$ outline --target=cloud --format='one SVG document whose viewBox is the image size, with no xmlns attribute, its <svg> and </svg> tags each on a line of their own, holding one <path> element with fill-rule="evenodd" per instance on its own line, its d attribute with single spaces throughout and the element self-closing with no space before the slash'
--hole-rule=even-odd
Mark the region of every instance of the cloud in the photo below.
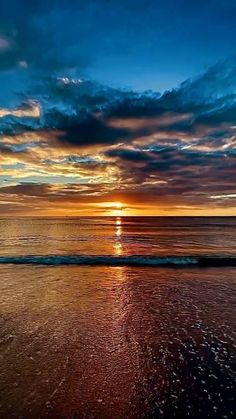
<svg viewBox="0 0 236 419">
<path fill-rule="evenodd" d="M 11 44 L 9 40 L 10 39 L 8 39 L 5 37 L 0 35 L 0 51 L 4 51 L 8 50 L 11 46 Z"/>
<path fill-rule="evenodd" d="M 115 89 L 90 81 L 61 75 L 41 77 L 31 85 L 30 90 L 19 95 L 21 101 L 17 107 L 0 109 L 0 180 L 5 183 L 0 190 L 1 202 L 10 202 L 10 207 L 23 211 L 24 204 L 32 212 L 45 208 L 49 209 L 66 208 L 76 212 L 76 204 L 96 206 L 98 202 L 126 201 L 135 207 L 142 201 L 146 205 L 173 208 L 198 207 L 224 208 L 235 209 L 236 141 L 236 57 L 218 64 L 196 79 L 184 82 L 178 88 L 160 95 L 154 92 L 137 93 L 129 90 Z"/>
<path fill-rule="evenodd" d="M 122 139 L 129 136 L 129 131 L 124 128 L 109 127 L 101 117 L 92 114 L 78 115 L 78 114 L 67 115 L 55 110 L 46 115 L 45 116 L 45 126 L 50 130 L 55 127 L 59 132 L 57 138 L 59 142 L 69 143 L 73 145 L 77 145 L 78 147 L 86 145 L 113 144 Z"/>
<path fill-rule="evenodd" d="M 28 76 L 33 77 L 37 74 L 46 75 L 64 70 L 68 70 L 76 67 L 82 69 L 86 64 L 86 59 L 78 52 L 71 54 L 71 49 L 76 43 L 76 39 L 73 46 L 71 36 L 67 37 L 61 37 L 57 34 L 62 18 L 69 8 L 67 2 L 51 1 L 49 5 L 46 1 L 37 0 L 32 3 L 28 0 L 10 0 L 7 2 L 1 2 L 0 9 L 0 25 L 1 29 L 0 42 L 0 71 L 6 71 L 18 69 L 28 70 Z M 78 5 L 76 1 L 70 1 L 71 13 L 75 5 L 78 12 Z M 54 30 L 57 26 L 57 31 Z"/>
<path fill-rule="evenodd" d="M 19 118 L 23 118 L 27 117 L 34 118 L 39 118 L 40 116 L 40 107 L 38 103 L 31 100 L 28 101 L 23 103 L 18 107 L 16 109 L 4 108 L 0 108 L 0 118 L 2 118 L 6 116 L 11 116 Z"/>
</svg>

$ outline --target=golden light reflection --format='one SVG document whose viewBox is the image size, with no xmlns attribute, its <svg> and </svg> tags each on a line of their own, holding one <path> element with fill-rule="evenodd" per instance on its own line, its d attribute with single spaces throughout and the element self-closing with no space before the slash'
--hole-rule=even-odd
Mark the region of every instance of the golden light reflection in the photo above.
<svg viewBox="0 0 236 419">
<path fill-rule="evenodd" d="M 116 238 L 115 236 L 114 251 L 117 256 L 122 255 L 123 251 L 121 239 L 122 235 L 122 221 L 121 217 L 117 217 L 115 223 L 115 228 L 116 228 L 115 232 Z"/>
<path fill-rule="evenodd" d="M 116 234 L 117 236 L 121 236 L 122 230 L 122 224 L 121 217 L 117 217 L 116 220 Z"/>
<path fill-rule="evenodd" d="M 114 267 L 114 273 L 115 271 L 114 280 L 117 282 L 125 282 L 126 280 L 126 268 L 124 266 L 120 266 L 118 267 Z"/>
<path fill-rule="evenodd" d="M 123 254 L 122 235 L 122 218 L 119 216 L 117 216 L 115 222 L 115 235 L 114 252 L 116 256 L 120 256 Z M 116 267 L 116 279 L 121 282 L 124 282 L 126 279 L 125 271 L 125 267 L 121 267 L 123 266 L 119 267 Z"/>
</svg>

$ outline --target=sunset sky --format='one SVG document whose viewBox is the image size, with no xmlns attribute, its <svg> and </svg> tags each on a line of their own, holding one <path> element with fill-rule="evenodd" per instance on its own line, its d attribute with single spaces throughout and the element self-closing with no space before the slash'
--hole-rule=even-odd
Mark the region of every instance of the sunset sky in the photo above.
<svg viewBox="0 0 236 419">
<path fill-rule="evenodd" d="M 127 0 L 45 1 L 9 0 L 0 3 L 0 216 L 159 215 L 236 215 L 236 24 L 236 2 L 232 0 L 166 0 Z"/>
</svg>

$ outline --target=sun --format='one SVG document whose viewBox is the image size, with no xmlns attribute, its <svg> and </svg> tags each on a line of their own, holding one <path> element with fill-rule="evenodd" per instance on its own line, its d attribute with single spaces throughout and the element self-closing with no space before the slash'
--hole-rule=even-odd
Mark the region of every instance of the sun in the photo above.
<svg viewBox="0 0 236 419">
<path fill-rule="evenodd" d="M 121 217 L 123 213 L 124 207 L 123 203 L 121 202 L 113 202 L 112 205 L 112 215 L 114 216 Z"/>
<path fill-rule="evenodd" d="M 124 216 L 124 211 L 125 207 L 123 203 L 118 201 L 119 202 L 112 202 L 111 205 L 111 214 L 112 216 L 121 217 L 123 214 Z"/>
<path fill-rule="evenodd" d="M 98 207 L 102 207 L 103 210 L 105 214 L 104 215 L 110 216 L 121 217 L 124 215 L 125 215 L 126 208 L 126 204 L 122 203 L 124 202 L 116 201 L 108 201 L 106 202 L 102 202 L 97 204 Z"/>
<path fill-rule="evenodd" d="M 120 202 L 116 202 L 115 201 L 114 206 L 117 210 L 122 210 L 123 208 L 123 204 Z"/>
</svg>

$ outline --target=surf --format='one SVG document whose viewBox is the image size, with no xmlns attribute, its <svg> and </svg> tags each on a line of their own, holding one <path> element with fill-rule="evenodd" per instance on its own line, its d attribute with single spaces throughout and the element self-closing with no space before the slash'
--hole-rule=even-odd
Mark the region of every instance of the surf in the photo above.
<svg viewBox="0 0 236 419">
<path fill-rule="evenodd" d="M 236 266 L 236 257 L 214 256 L 155 256 L 148 255 L 144 256 L 136 255 L 130 256 L 120 256 L 108 255 L 104 256 L 96 255 L 37 255 L 28 255 L 26 256 L 4 256 L 0 257 L 0 264 L 29 265 L 45 265 L 54 266 L 73 265 L 104 266 L 126 266 L 159 267 L 163 266 L 176 267 L 219 267 Z"/>
</svg>

